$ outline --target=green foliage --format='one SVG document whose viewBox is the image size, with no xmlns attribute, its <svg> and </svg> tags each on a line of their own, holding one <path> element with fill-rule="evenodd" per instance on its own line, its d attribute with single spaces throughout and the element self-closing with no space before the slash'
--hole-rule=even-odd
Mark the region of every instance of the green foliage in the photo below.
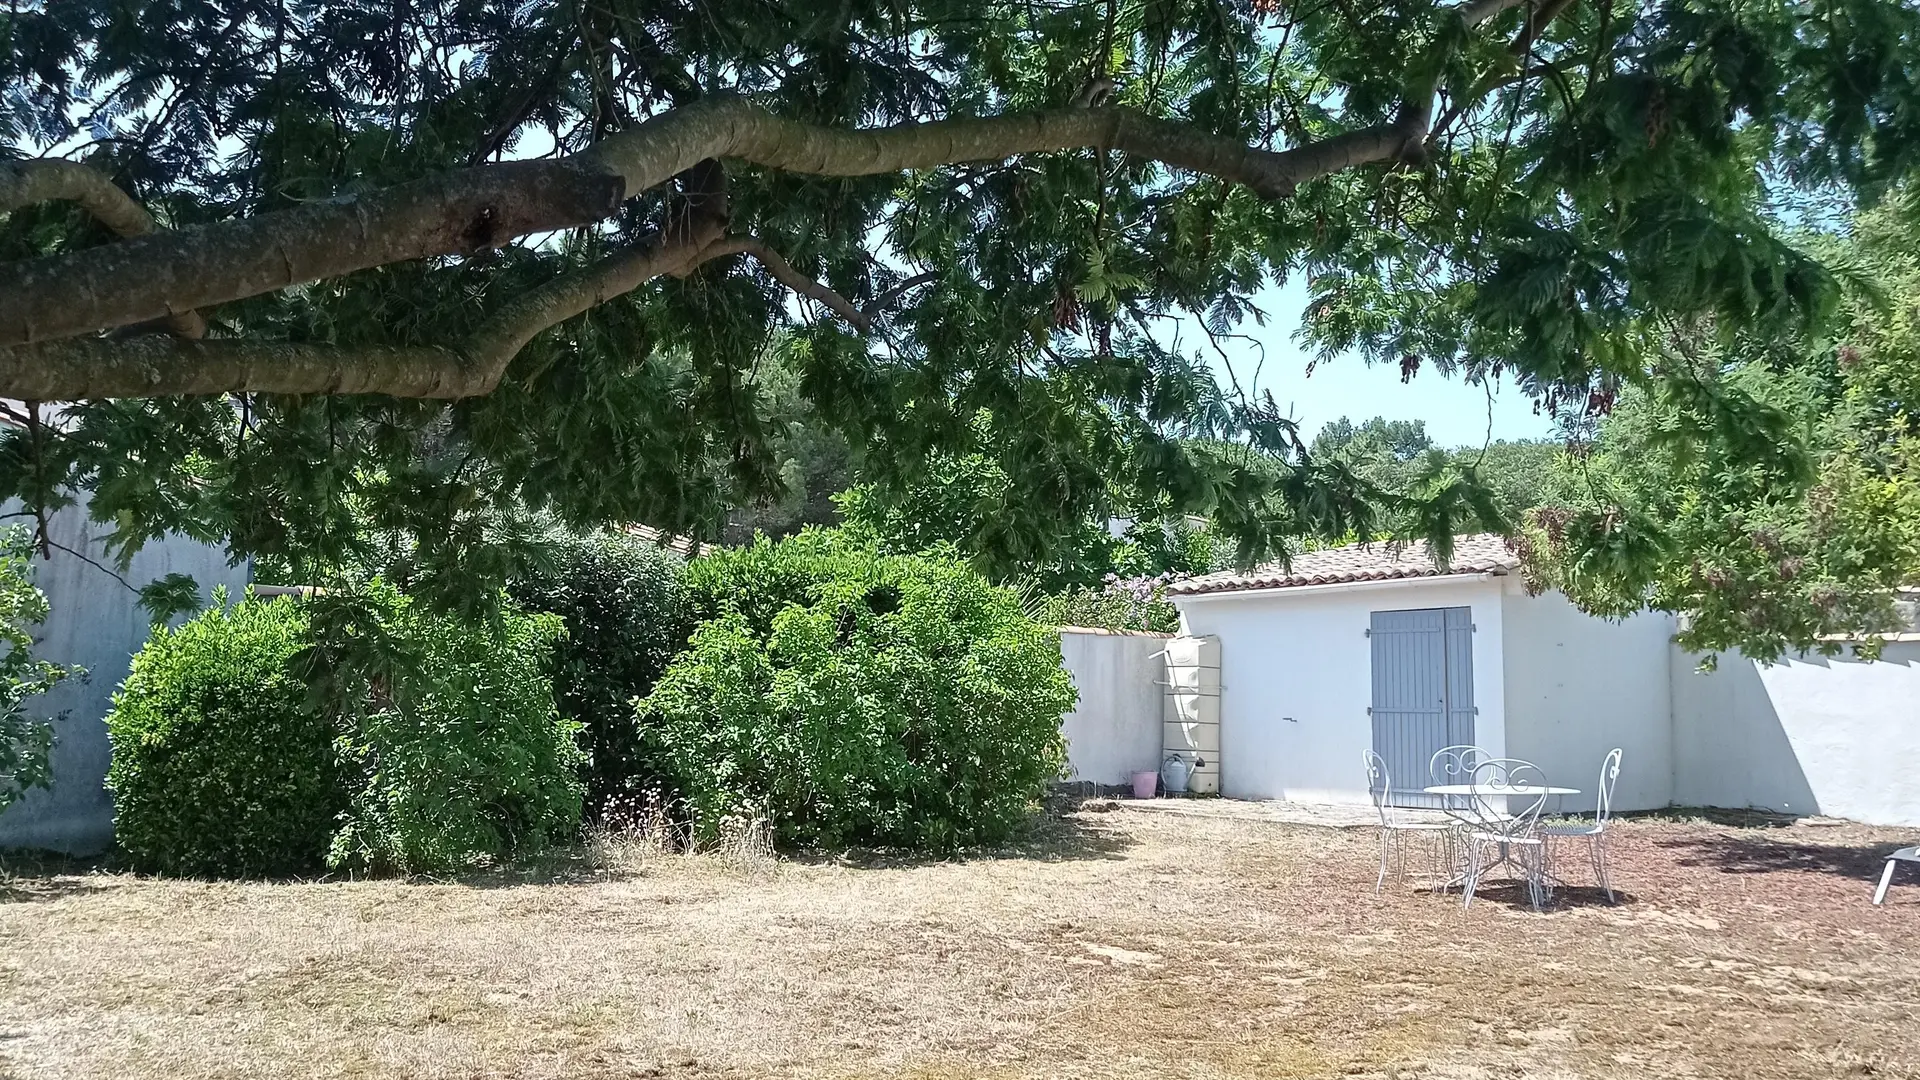
<svg viewBox="0 0 1920 1080">
<path fill-rule="evenodd" d="M 1493 441 L 1483 445 L 1444 449 L 1433 442 L 1422 421 L 1389 421 L 1377 417 L 1357 426 L 1344 417 L 1323 427 L 1311 443 L 1310 453 L 1321 460 L 1336 462 L 1388 495 L 1402 497 L 1401 501 L 1385 500 L 1377 532 L 1383 536 L 1422 536 L 1421 514 L 1442 501 L 1442 493 L 1468 479 L 1485 493 L 1474 495 L 1492 504 L 1490 512 L 1472 512 L 1482 526 L 1495 527 L 1519 521 L 1526 511 L 1554 500 L 1562 476 L 1555 465 L 1564 452 L 1561 443 L 1550 440 Z"/>
<path fill-rule="evenodd" d="M 1075 588 L 1062 593 L 1042 597 L 1027 607 L 1032 617 L 1046 625 L 1097 628 L 1126 631 L 1177 632 L 1179 628 L 1179 611 L 1165 596 L 1165 586 L 1174 575 L 1162 575 L 1149 578 L 1116 579 L 1099 588 Z"/>
<path fill-rule="evenodd" d="M 690 565 L 687 582 L 694 606 L 705 617 L 688 648 L 639 707 L 649 738 L 656 740 L 697 827 L 712 832 L 728 817 L 764 816 L 780 843 L 809 847 L 878 846 L 940 851 L 1004 840 L 1027 819 L 1034 802 L 1065 765 L 1060 719 L 1076 699 L 1054 635 L 1022 615 L 1017 598 L 949 558 L 883 555 L 816 529 L 786 540 L 707 556 Z"/>
<path fill-rule="evenodd" d="M 177 616 L 196 612 L 201 606 L 201 595 L 197 581 L 189 575 L 173 572 L 149 582 L 139 590 L 139 603 L 154 623 L 167 623 Z"/>
<path fill-rule="evenodd" d="M 784 340 L 777 339 L 756 371 L 753 382 L 769 433 L 769 445 L 780 479 L 779 488 L 756 496 L 747 494 L 738 498 L 728 514 L 724 540 L 732 544 L 747 543 L 757 532 L 778 539 L 809 525 L 835 525 L 841 520 L 835 496 L 853 485 L 861 456 L 845 435 L 831 426 L 802 392 L 801 379 Z"/>
<path fill-rule="evenodd" d="M 134 660 L 106 721 L 113 749 L 107 782 L 115 801 L 116 840 L 138 869 L 195 876 L 275 876 L 318 871 L 346 800 L 334 751 L 335 728 L 307 705 L 307 686 L 293 673 L 293 660 L 306 646 L 307 614 L 299 603 L 248 598 L 237 604 L 215 606 L 174 630 L 159 626 Z"/>
<path fill-rule="evenodd" d="M 1113 534 L 1107 513 L 1123 519 L 1127 513 L 1114 492 L 1102 493 L 1098 515 L 1067 521 L 1039 505 L 1049 494 L 1021 491 L 1006 467 L 985 454 L 937 458 L 915 479 L 863 483 L 836 496 L 848 537 L 891 554 L 958 553 L 992 581 L 1020 582 L 1049 593 L 1090 588 L 1114 576 L 1149 576 L 1164 572 L 1201 573 L 1217 568 L 1222 561 L 1219 540 L 1210 530 L 1175 516 L 1163 519 L 1155 513 L 1129 523 L 1122 535 Z M 992 419 L 981 415 L 972 426 L 983 434 L 993 431 Z"/>
<path fill-rule="evenodd" d="M 48 617 L 48 601 L 34 584 L 31 569 L 33 550 L 26 530 L 14 526 L 0 531 L 0 812 L 30 789 L 47 787 L 51 782 L 50 757 L 53 741 L 52 726 L 28 715 L 26 701 L 83 672 L 78 668 L 65 668 L 34 658 L 31 628 Z"/>
<path fill-rule="evenodd" d="M 647 757 L 631 701 L 650 692 L 672 657 L 685 647 L 692 628 L 683 596 L 684 565 L 678 555 L 633 537 L 612 532 L 584 536 L 560 535 L 548 563 L 516 578 L 509 588 L 514 599 L 527 610 L 552 613 L 563 620 L 567 631 L 554 648 L 554 693 L 562 714 L 580 723 L 589 816 L 601 817 L 610 803 L 621 804 L 637 798 L 661 778 Z"/>
<path fill-rule="evenodd" d="M 529 616 L 501 606 L 491 620 L 475 621 L 422 608 L 377 580 L 365 590 L 304 600 L 248 598 L 216 605 L 173 631 L 158 625 L 132 665 L 107 721 L 113 752 L 108 781 L 116 803 L 116 839 L 139 869 L 206 876 L 285 875 L 336 869 L 382 872 L 445 872 L 570 836 L 582 815 L 577 725 L 558 716 L 546 664 L 561 623 L 552 615 Z"/>
<path fill-rule="evenodd" d="M 996 582 L 1028 577 L 1048 591 L 1097 581 L 1112 569 L 1121 544 L 1098 519 L 1061 522 L 1052 512 L 1034 509 L 1012 489 L 1003 467 L 978 454 L 936 460 L 919 481 L 901 485 L 862 484 L 837 495 L 836 500 L 849 536 L 891 554 L 961 553 L 981 572 Z"/>
<path fill-rule="evenodd" d="M 550 508 L 571 527 L 630 520 L 714 536 L 726 511 L 806 486 L 755 372 L 774 346 L 784 351 L 812 416 L 858 451 L 869 481 L 911 485 L 944 462 L 982 453 L 1003 471 L 1018 518 L 967 548 L 1008 564 L 1043 563 L 1122 503 L 1158 520 L 1205 516 L 1246 563 L 1297 538 L 1376 533 L 1378 494 L 1343 469 L 1310 459 L 1274 403 L 1223 394 L 1178 328 L 1247 333 L 1261 318 L 1249 299 L 1277 280 L 1310 282 L 1304 343 L 1317 352 L 1480 379 L 1506 375 L 1548 406 L 1576 415 L 1670 372 L 1648 348 L 1676 325 L 1796 337 L 1832 326 L 1839 276 L 1778 224 L 1893 191 L 1920 161 L 1920 8 L 1886 0 L 1731 4 L 1698 0 L 1512 5 L 1470 31 L 1450 3 L 1032 4 L 1019 0 L 906 0 L 885 4 L 649 3 L 180 4 L 66 0 L 11 5 L 0 17 L 0 159 L 70 147 L 174 228 L 336 199 L 512 155 L 577 152 L 678 105 L 736 92 L 798 121 L 878 125 L 1067 105 L 1090 77 L 1112 76 L 1117 104 L 1191 132 L 1274 150 L 1296 149 L 1438 107 L 1432 137 L 1407 145 L 1404 161 L 1336 172 L 1278 198 L 1111 152 L 1078 150 L 871 177 L 799 178 L 730 161 L 731 223 L 860 306 L 879 302 L 873 334 L 848 334 L 745 259 L 722 259 L 634 290 L 535 338 L 487 398 L 440 404 L 352 394 L 78 402 L 61 422 L 0 433 L 0 494 L 55 507 L 85 488 L 124 551 L 172 530 L 229 543 L 235 556 L 332 567 L 362 559 L 367 535 L 406 536 L 414 571 L 391 580 L 442 582 L 441 601 L 491 596 L 516 566 L 501 508 Z M 220 306 L 209 313 L 223 336 L 355 346 L 445 344 L 541 283 L 639 243 L 669 220 L 677 193 L 670 185 L 636 195 L 613 221 L 464 258 L 416 260 Z M 25 260 L 105 243 L 107 231 L 69 203 L 23 206 L 0 219 L 0 260 Z M 1456 527 L 1482 509 L 1455 475 L 1408 493 L 1410 529 Z M 986 433 L 971 424 L 983 409 L 1004 422 Z"/>
<path fill-rule="evenodd" d="M 1662 352 L 1673 376 L 1651 389 L 1629 393 L 1601 427 L 1589 455 L 1569 468 L 1568 500 L 1535 515 L 1527 531 L 1529 565 L 1538 585 L 1562 588 L 1586 609 L 1613 616 L 1649 607 L 1686 615 L 1679 642 L 1701 651 L 1732 648 L 1768 661 L 1792 650 L 1839 651 L 1843 635 L 1869 656 L 1877 652 L 1878 634 L 1906 628 L 1894 601 L 1896 588 L 1920 582 L 1920 391 L 1913 375 L 1920 355 L 1913 312 L 1920 303 L 1920 220 L 1911 197 L 1903 195 L 1857 221 L 1855 240 L 1833 257 L 1856 268 L 1841 333 L 1803 348 L 1763 334 L 1746 335 L 1727 349 L 1697 335 L 1674 335 Z"/>
<path fill-rule="evenodd" d="M 547 669 L 551 647 L 563 630 L 559 617 L 503 611 L 490 620 L 474 622 L 434 612 L 378 583 L 351 599 L 381 624 L 381 633 L 409 644 L 406 668 L 391 682 L 374 675 L 344 702 L 352 715 L 338 746 L 350 772 L 350 808 L 327 850 L 327 865 L 336 869 L 415 873 L 456 871 L 488 858 L 537 849 L 575 834 L 581 820 L 584 785 L 576 775 L 585 758 L 574 742 L 581 726 L 559 715 Z"/>
</svg>

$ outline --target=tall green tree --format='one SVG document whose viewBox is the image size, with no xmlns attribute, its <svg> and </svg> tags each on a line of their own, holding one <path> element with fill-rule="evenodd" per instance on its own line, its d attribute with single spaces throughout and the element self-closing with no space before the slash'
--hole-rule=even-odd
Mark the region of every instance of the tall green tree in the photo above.
<svg viewBox="0 0 1920 1080">
<path fill-rule="evenodd" d="M 1826 241 L 1828 261 L 1852 269 L 1843 315 L 1830 335 L 1805 345 L 1747 332 L 1726 343 L 1708 329 L 1670 335 L 1656 357 L 1669 374 L 1657 385 L 1630 393 L 1600 426 L 1588 454 L 1569 463 L 1565 500 L 1534 515 L 1525 534 L 1535 583 L 1561 588 L 1590 611 L 1613 616 L 1648 608 L 1685 614 L 1680 643 L 1703 651 L 1735 647 L 1767 661 L 1791 650 L 1840 651 L 1844 637 L 1871 655 L 1885 632 L 1909 628 L 1910 617 L 1897 606 L 1899 587 L 1920 584 L 1920 265 L 1920 202 L 1904 194 L 1858 219 L 1848 241 Z"/>
<path fill-rule="evenodd" d="M 169 530 L 228 540 L 236 555 L 343 560 L 370 530 L 411 533 L 421 569 L 485 587 L 490 513 L 524 502 L 580 524 L 629 519 L 714 534 L 727 504 L 781 484 L 751 370 L 775 336 L 786 333 L 805 397 L 877 467 L 913 475 L 943 455 L 986 454 L 1046 513 L 1080 521 L 1117 486 L 1136 503 L 1209 516 L 1252 559 L 1293 537 L 1371 529 L 1369 492 L 1313 458 L 1272 403 L 1223 396 L 1171 335 L 1190 315 L 1216 337 L 1259 317 L 1248 301 L 1265 283 L 1305 276 L 1315 295 L 1304 332 L 1317 348 L 1478 379 L 1502 372 L 1552 406 L 1577 412 L 1666 374 L 1644 348 L 1677 323 L 1804 330 L 1831 309 L 1833 274 L 1779 233 L 1775 210 L 1800 198 L 1871 199 L 1911 172 L 1920 139 L 1920 11 L 1884 0 L 1391 0 L 1363 6 L 1259 0 L 974 0 L 477 2 L 22 0 L 0 16 L 0 397 L 24 402 L 0 445 L 0 492 L 44 508 L 86 486 L 124 551 Z M 1406 520 L 1441 542 L 1488 501 L 1449 481 Z M 985 445 L 970 420 L 984 409 L 1005 420 Z M 1239 442 L 1243 455 L 1196 451 L 1195 437 Z"/>
<path fill-rule="evenodd" d="M 1423 421 L 1387 420 L 1379 416 L 1356 425 L 1346 416 L 1324 426 L 1314 437 L 1310 451 L 1319 458 L 1344 463 L 1360 478 L 1400 500 L 1401 509 L 1389 504 L 1381 517 L 1385 532 L 1406 532 L 1412 511 L 1424 503 L 1425 493 L 1466 476 L 1488 491 L 1499 512 L 1496 523 L 1502 526 L 1518 521 L 1525 512 L 1550 501 L 1559 484 L 1556 462 L 1562 453 L 1562 444 L 1555 440 L 1502 440 L 1448 449 L 1435 445 Z"/>
</svg>

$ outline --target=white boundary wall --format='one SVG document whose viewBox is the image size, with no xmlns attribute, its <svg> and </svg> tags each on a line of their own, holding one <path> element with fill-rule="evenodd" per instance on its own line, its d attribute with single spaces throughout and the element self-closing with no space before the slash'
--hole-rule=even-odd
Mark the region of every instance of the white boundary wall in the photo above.
<svg viewBox="0 0 1920 1080">
<path fill-rule="evenodd" d="M 1800 656 L 1765 666 L 1736 653 L 1720 654 L 1716 672 L 1699 673 L 1697 656 L 1672 648 L 1670 661 L 1675 747 L 1674 802 L 1683 805 L 1765 808 L 1788 813 L 1829 815 L 1880 825 L 1920 826 L 1920 641 L 1887 642 L 1880 660 L 1870 663 L 1847 657 Z"/>
<path fill-rule="evenodd" d="M 1110 786 L 1128 784 L 1134 771 L 1158 770 L 1162 756 L 1162 686 L 1164 664 L 1160 655 L 1171 635 L 1127 634 L 1068 627 L 1060 629 L 1063 664 L 1072 676 L 1080 697 L 1076 708 L 1063 719 L 1062 728 L 1067 739 L 1071 780 Z"/>
<path fill-rule="evenodd" d="M 127 674 L 131 657 L 148 639 L 149 618 L 128 585 L 71 554 L 55 548 L 50 559 L 34 559 L 34 580 L 50 601 L 50 618 L 35 630 L 38 656 L 61 665 L 83 665 L 89 673 L 25 704 L 30 715 L 56 719 L 52 788 L 31 792 L 0 814 L 0 847 L 38 848 L 87 855 L 106 849 L 112 841 L 113 806 L 104 785 L 110 753 L 104 722 L 111 698 Z M 222 550 L 179 536 L 148 543 L 134 558 L 123 578 L 136 588 L 175 571 L 195 577 L 205 598 L 215 585 L 225 584 L 237 600 L 250 575 L 247 565 L 230 566 Z M 100 536 L 110 527 L 88 521 L 84 502 L 57 512 L 48 521 L 51 539 L 112 567 Z"/>
</svg>

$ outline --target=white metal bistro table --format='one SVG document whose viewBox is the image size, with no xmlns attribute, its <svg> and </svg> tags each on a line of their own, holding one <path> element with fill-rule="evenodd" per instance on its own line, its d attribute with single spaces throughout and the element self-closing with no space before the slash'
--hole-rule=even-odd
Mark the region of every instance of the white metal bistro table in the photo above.
<svg viewBox="0 0 1920 1080">
<path fill-rule="evenodd" d="M 1579 788 L 1539 785 L 1473 784 L 1443 784 L 1424 787 L 1422 793 L 1439 796 L 1471 799 L 1476 804 L 1486 800 L 1512 798 L 1529 799 L 1580 794 Z M 1489 830 L 1488 821 L 1451 805 L 1450 799 L 1443 799 L 1442 810 L 1464 827 L 1471 830 Z M 1505 864 L 1512 870 L 1524 872 L 1523 868 L 1513 861 L 1510 843 L 1500 842 L 1498 858 L 1486 869 L 1491 870 Z M 1464 883 L 1465 874 L 1457 874 L 1448 883 L 1448 888 Z"/>
</svg>

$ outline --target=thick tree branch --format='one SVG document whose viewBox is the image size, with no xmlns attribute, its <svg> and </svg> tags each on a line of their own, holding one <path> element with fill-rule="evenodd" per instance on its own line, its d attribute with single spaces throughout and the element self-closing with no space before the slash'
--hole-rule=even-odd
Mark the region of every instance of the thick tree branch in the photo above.
<svg viewBox="0 0 1920 1080">
<path fill-rule="evenodd" d="M 79 163 L 60 159 L 40 159 L 0 163 L 0 214 L 49 201 L 70 201 L 77 204 L 100 223 L 122 237 L 142 235 L 154 231 L 154 222 L 146 210 L 100 172 Z"/>
<path fill-rule="evenodd" d="M 865 330 L 869 317 L 753 241 L 719 242 L 725 214 L 703 212 L 701 199 L 724 202 L 724 188 L 688 200 L 692 208 L 663 240 L 554 281 L 504 307 L 464 344 L 455 348 L 350 347 L 237 341 L 185 342 L 153 336 L 80 339 L 84 335 L 389 263 L 485 250 L 531 233 L 590 224 L 613 214 L 624 199 L 696 168 L 715 173 L 724 157 L 817 176 L 863 176 L 1082 147 L 1108 148 L 1246 186 L 1266 198 L 1286 198 L 1300 183 L 1367 163 L 1420 161 L 1432 121 L 1434 87 L 1414 85 L 1393 121 L 1273 153 L 1177 123 L 1118 108 L 1080 108 L 855 130 L 829 129 L 782 118 L 739 98 L 713 97 L 674 109 L 567 159 L 494 164 L 450 172 L 377 192 L 173 233 L 147 233 L 97 248 L 0 267 L 0 394 L 45 400 L 228 392 L 363 393 L 449 398 L 487 392 L 532 335 L 663 273 L 682 273 L 715 254 L 753 253 L 774 276 Z M 152 228 L 144 211 L 92 171 L 65 162 L 0 172 L 0 211 L 43 198 L 77 198 L 110 221 Z M 1529 0 L 1468 0 L 1453 12 L 1470 29 Z"/>
<path fill-rule="evenodd" d="M 709 221 L 655 243 L 646 244 L 558 278 L 504 305 L 458 347 L 401 347 L 315 344 L 245 340 L 190 341 L 159 333 L 122 338 L 74 338 L 0 350 L 0 385 L 45 400 L 208 394 L 245 391 L 284 394 L 379 394 L 409 398 L 455 399 L 486 394 L 494 388 L 513 358 L 536 334 L 665 274 L 681 272 L 706 258 L 719 237 L 719 224 Z"/>
<path fill-rule="evenodd" d="M 79 163 L 60 159 L 40 159 L 0 164 L 0 214 L 49 201 L 72 201 L 96 220 L 122 238 L 154 233 L 156 226 L 148 211 L 100 172 Z M 204 336 L 206 323 L 196 311 L 170 309 L 156 318 L 164 320 L 171 332 L 193 338 Z"/>
<path fill-rule="evenodd" d="M 569 159 L 504 163 L 459 170 L 376 192 L 178 232 L 139 236 L 119 243 L 0 268 L 0 346 L 39 342 L 122 326 L 389 263 L 482 250 L 530 233 L 590 224 L 611 215 L 626 196 L 652 188 L 707 158 L 736 158 L 766 167 L 818 175 L 860 176 L 1079 147 L 1104 146 L 1242 184 L 1268 197 L 1285 197 L 1300 183 L 1363 163 L 1396 159 L 1408 142 L 1404 128 L 1386 124 L 1281 152 L 1262 151 L 1182 124 L 1122 109 L 1075 109 L 977 119 L 957 119 L 871 130 L 833 130 L 780 118 L 742 99 L 715 97 L 666 113 Z"/>
</svg>

